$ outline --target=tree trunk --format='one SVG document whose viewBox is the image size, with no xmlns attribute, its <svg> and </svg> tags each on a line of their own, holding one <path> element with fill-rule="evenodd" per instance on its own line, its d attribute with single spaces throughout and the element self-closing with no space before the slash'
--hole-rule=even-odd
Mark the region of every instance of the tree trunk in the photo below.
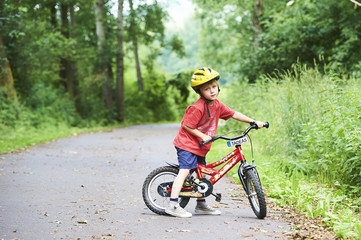
<svg viewBox="0 0 361 240">
<path fill-rule="evenodd" d="M 54 28 L 54 30 L 57 26 L 56 13 L 57 12 L 56 7 L 56 2 L 51 2 L 49 8 L 50 6 L 50 16 L 51 20 L 50 21 L 52 25 Z"/>
<path fill-rule="evenodd" d="M 105 107 L 110 110 L 112 106 L 112 98 L 111 89 L 107 72 L 108 61 L 107 60 L 105 52 L 106 51 L 105 46 L 106 41 L 105 36 L 105 30 L 103 20 L 103 5 L 102 0 L 97 0 L 94 5 L 96 21 L 96 32 L 98 40 L 97 44 L 98 46 L 98 51 L 100 72 L 102 83 L 102 90 Z"/>
<path fill-rule="evenodd" d="M 16 95 L 16 91 L 14 87 L 14 83 L 13 78 L 12 71 L 5 52 L 1 34 L 0 35 L 0 86 L 7 96 L 9 98 L 16 100 L 17 96 Z"/>
<path fill-rule="evenodd" d="M 253 14 L 253 18 L 254 34 L 254 43 L 257 48 L 258 46 L 258 36 L 262 31 L 263 33 L 263 26 L 260 22 L 260 19 L 263 15 L 263 0 L 255 0 L 255 2 Z"/>
<path fill-rule="evenodd" d="M 124 60 L 123 39 L 124 30 L 123 21 L 123 0 L 118 0 L 118 15 L 117 36 L 117 40 L 118 52 L 116 58 L 117 62 L 116 71 L 116 91 L 115 95 L 116 97 L 116 101 L 117 113 L 119 117 L 119 121 L 124 121 Z"/>
<path fill-rule="evenodd" d="M 70 98 L 73 99 L 74 97 L 74 91 L 73 80 L 71 77 L 71 65 L 69 61 L 68 57 L 65 57 L 61 59 L 61 64 L 60 77 L 62 78 L 64 86 L 69 94 Z M 69 6 L 65 3 L 61 3 L 60 5 L 61 25 L 61 31 L 62 35 L 68 39 L 69 37 L 69 25 L 68 12 Z"/>
<path fill-rule="evenodd" d="M 73 90 L 72 95 L 73 99 L 71 99 L 75 101 L 75 107 L 78 113 L 80 113 L 81 102 L 80 95 L 79 82 L 77 76 L 77 65 L 75 61 L 73 60 L 69 60 L 70 73 L 69 78 L 70 79 L 71 79 Z M 70 4 L 70 27 L 71 25 L 70 33 L 70 37 L 72 38 L 76 38 L 76 22 L 74 9 L 74 5 Z"/>
<path fill-rule="evenodd" d="M 135 12 L 133 8 L 133 1 L 131 0 L 129 0 L 130 12 L 131 29 L 131 33 L 133 48 L 136 66 L 137 79 L 138 85 L 138 89 L 139 91 L 143 91 L 144 89 L 143 85 L 143 81 L 141 73 L 140 63 L 139 59 L 138 50 L 137 33 L 135 27 L 136 29 L 135 16 Z"/>
</svg>

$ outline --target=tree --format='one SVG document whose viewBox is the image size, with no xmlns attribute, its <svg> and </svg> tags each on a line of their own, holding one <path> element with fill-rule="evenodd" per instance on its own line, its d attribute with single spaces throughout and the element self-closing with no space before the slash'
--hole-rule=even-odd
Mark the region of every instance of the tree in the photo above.
<svg viewBox="0 0 361 240">
<path fill-rule="evenodd" d="M 124 121 L 124 63 L 123 36 L 124 32 L 123 19 L 123 0 L 118 0 L 118 11 L 117 32 L 117 46 L 118 50 L 116 58 L 117 59 L 116 64 L 116 90 L 115 94 L 116 98 L 116 106 L 117 112 L 119 119 L 119 121 Z"/>
<path fill-rule="evenodd" d="M 241 74 L 244 65 L 244 61 L 248 61 L 253 60 L 245 57 L 254 53 L 254 45 L 256 28 L 253 23 L 254 19 L 253 15 L 255 6 L 255 1 L 249 1 L 235 0 L 229 1 L 207 0 L 198 0 L 193 2 L 197 3 L 196 12 L 196 16 L 201 22 L 199 31 L 200 33 L 199 46 L 200 58 L 204 65 L 210 66 L 222 72 L 222 78 L 229 81 L 233 79 L 233 73 L 238 73 L 236 80 L 247 79 L 248 76 Z M 227 77 L 227 73 L 231 73 Z"/>
<path fill-rule="evenodd" d="M 138 35 L 139 31 L 137 31 L 137 27 L 138 27 L 135 21 L 135 12 L 133 6 L 133 1 L 131 0 L 129 0 L 130 12 L 130 24 L 129 33 L 131 37 L 133 46 L 133 49 L 136 66 L 137 81 L 138 85 L 138 89 L 139 91 L 143 91 L 144 89 L 143 82 L 140 65 L 139 59 L 138 48 L 138 44 L 137 33 Z"/>
<path fill-rule="evenodd" d="M 12 72 L 5 52 L 1 34 L 0 35 L 0 86 L 7 96 L 7 97 L 12 99 L 16 99 L 16 91 L 14 87 L 14 84 Z"/>
<path fill-rule="evenodd" d="M 109 64 L 108 62 L 108 58 L 106 50 L 106 41 L 105 28 L 103 20 L 104 19 L 103 8 L 103 0 L 97 0 L 94 5 L 96 20 L 96 32 L 98 40 L 97 43 L 98 48 L 99 66 L 100 77 L 102 84 L 102 90 L 105 107 L 110 110 L 112 107 L 111 80 L 109 78 L 107 73 Z"/>
<path fill-rule="evenodd" d="M 203 0 L 194 1 L 200 9 L 197 15 L 203 22 L 201 30 L 200 49 L 202 60 L 216 68 L 220 67 L 225 71 L 232 73 L 241 81 L 254 82 L 261 74 L 271 74 L 276 70 L 286 70 L 291 69 L 292 65 L 298 61 L 303 64 L 313 67 L 316 61 L 322 56 L 324 62 L 334 70 L 347 72 L 360 71 L 361 65 L 361 20 L 360 7 L 352 8 L 351 1 L 327 0 L 315 1 L 311 0 L 282 2 L 273 0 L 265 1 L 260 0 L 250 1 L 233 0 L 229 1 Z"/>
<path fill-rule="evenodd" d="M 263 26 L 260 19 L 262 17 L 263 13 L 263 0 L 255 0 L 254 8 L 253 12 L 253 16 L 252 21 L 253 19 L 254 33 L 254 43 L 257 48 L 258 46 L 258 35 L 263 32 Z"/>
<path fill-rule="evenodd" d="M 76 62 L 71 58 L 73 58 L 72 54 L 65 54 L 61 59 L 61 64 L 60 77 L 62 78 L 65 85 L 66 89 L 69 94 L 70 99 L 74 101 L 76 108 L 79 113 L 80 103 L 79 90 L 79 86 L 77 78 L 77 73 Z M 76 36 L 75 32 L 76 28 L 76 23 L 74 9 L 74 5 L 69 3 L 60 2 L 61 24 L 61 31 L 64 37 L 68 41 L 75 40 Z M 53 2 L 50 6 L 51 20 L 51 25 L 56 27 L 56 20 L 54 15 L 54 11 L 55 5 Z"/>
<path fill-rule="evenodd" d="M 75 106 L 78 112 L 80 112 L 81 101 L 80 100 L 80 93 L 79 82 L 77 76 L 77 64 L 75 60 L 70 58 L 69 62 L 70 72 L 69 77 L 69 81 L 71 86 L 67 89 L 70 95 L 72 100 L 75 101 Z M 75 41 L 76 41 L 76 18 L 74 8 L 74 4 L 70 4 L 69 9 L 70 7 L 70 27 L 71 25 L 70 33 L 69 37 Z M 70 88 L 70 93 L 69 91 Z"/>
<path fill-rule="evenodd" d="M 133 1 L 133 12 L 123 10 L 124 0 L 119 2 L 119 11 L 118 20 L 110 11 L 112 2 L 108 0 L 78 0 L 72 1 L 46 0 L 8 1 L 0 0 L 0 9 L 7 20 L 0 19 L 0 23 L 6 22 L 1 29 L 1 34 L 7 61 L 1 62 L 2 68 L 8 63 L 13 75 L 14 84 L 18 98 L 24 107 L 38 113 L 41 118 L 35 124 L 42 124 L 42 119 L 55 119 L 59 121 L 65 120 L 74 126 L 79 123 L 86 123 L 82 119 L 106 124 L 115 120 L 143 121 L 144 115 L 135 117 L 132 111 L 146 113 L 150 119 L 170 119 L 172 115 L 167 112 L 168 107 L 165 77 L 161 68 L 156 67 L 156 60 L 161 52 L 161 48 L 168 48 L 169 44 L 164 39 L 164 22 L 166 18 L 166 12 L 154 1 Z M 130 25 L 131 21 L 134 27 L 139 56 L 137 60 L 143 83 L 144 92 L 140 93 L 131 87 L 125 93 L 124 89 L 125 81 L 124 76 L 127 66 L 124 62 L 125 55 L 124 50 L 132 50 L 133 43 Z M 171 48 L 184 55 L 180 39 L 172 37 Z M 117 75 L 114 79 L 112 69 L 117 69 Z M 141 106 L 137 104 L 129 105 L 135 102 L 142 102 Z M 131 61 L 135 61 L 135 57 L 131 56 Z M 125 49 L 125 42 L 129 47 Z M 115 109 L 116 116 L 112 114 Z M 132 82 L 130 78 L 128 85 Z"/>
</svg>

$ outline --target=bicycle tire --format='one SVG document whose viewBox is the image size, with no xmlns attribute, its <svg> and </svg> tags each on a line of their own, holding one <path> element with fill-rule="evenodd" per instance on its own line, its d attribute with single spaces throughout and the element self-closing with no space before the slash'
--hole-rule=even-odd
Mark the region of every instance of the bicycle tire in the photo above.
<svg viewBox="0 0 361 240">
<path fill-rule="evenodd" d="M 172 182 L 178 173 L 179 169 L 169 166 L 165 166 L 156 169 L 151 172 L 146 178 L 143 184 L 142 191 L 143 198 L 144 202 L 149 209 L 153 212 L 160 215 L 166 215 L 165 209 L 169 204 L 169 197 L 165 197 L 160 195 L 157 190 L 160 183 L 168 182 Z M 179 197 L 179 205 L 183 208 L 187 205 L 190 199 L 189 197 Z"/>
<path fill-rule="evenodd" d="M 247 194 L 249 201 L 253 211 L 257 217 L 257 218 L 262 219 L 266 218 L 267 210 L 266 203 L 264 193 L 262 189 L 261 183 L 256 169 L 252 169 L 248 170 L 245 174 L 246 177 L 245 182 L 246 189 L 245 190 Z"/>
</svg>

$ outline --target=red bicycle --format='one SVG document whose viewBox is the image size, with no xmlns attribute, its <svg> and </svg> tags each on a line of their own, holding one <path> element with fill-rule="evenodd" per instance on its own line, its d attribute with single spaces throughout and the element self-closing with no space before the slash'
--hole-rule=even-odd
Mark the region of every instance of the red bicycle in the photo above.
<svg viewBox="0 0 361 240">
<path fill-rule="evenodd" d="M 258 129 L 257 124 L 251 124 L 242 134 L 234 137 L 215 136 L 209 141 L 199 143 L 202 145 L 215 141 L 219 139 L 228 140 L 227 145 L 230 147 L 235 146 L 235 150 L 230 153 L 220 160 L 210 164 L 204 165 L 198 164 L 196 169 L 191 171 L 184 183 L 179 196 L 179 205 L 184 208 L 188 203 L 191 198 L 203 198 L 212 195 L 216 197 L 216 201 L 221 201 L 221 193 L 213 194 L 213 185 L 217 182 L 231 169 L 238 163 L 241 162 L 238 171 L 238 175 L 254 212 L 258 219 L 263 219 L 266 215 L 267 211 L 265 198 L 260 179 L 253 159 L 251 163 L 247 163 L 243 153 L 241 145 L 250 139 L 252 152 L 253 156 L 253 148 L 251 140 L 248 134 L 252 129 Z M 169 200 L 172 188 L 173 180 L 177 176 L 179 169 L 178 165 L 166 163 L 169 165 L 160 167 L 152 171 L 145 179 L 142 190 L 143 199 L 148 208 L 155 213 L 166 216 L 165 209 L 169 204 Z M 225 163 L 225 165 L 218 170 L 214 168 Z M 270 123 L 266 122 L 263 127 L 268 128 Z M 204 174 L 209 175 L 208 179 L 202 176 Z"/>
</svg>

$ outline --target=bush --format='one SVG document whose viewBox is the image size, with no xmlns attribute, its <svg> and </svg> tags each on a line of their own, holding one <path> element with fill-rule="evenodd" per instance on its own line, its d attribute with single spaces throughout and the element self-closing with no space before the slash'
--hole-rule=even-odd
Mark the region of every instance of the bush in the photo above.
<svg viewBox="0 0 361 240">
<path fill-rule="evenodd" d="M 279 156 L 287 156 L 283 160 L 275 161 L 283 170 L 291 173 L 296 170 L 319 179 L 324 183 L 333 184 L 338 181 L 344 189 L 352 189 L 355 193 L 361 189 L 361 182 L 359 174 L 361 170 L 361 118 L 359 114 L 361 107 L 361 84 L 353 79 L 347 79 L 331 73 L 324 75 L 315 70 L 296 64 L 290 72 L 281 73 L 275 78 L 265 78 L 252 85 L 240 83 L 227 90 L 226 94 L 222 93 L 226 98 L 225 102 L 235 109 L 253 118 L 270 121 L 271 127 L 266 131 L 261 131 L 256 134 L 261 136 L 263 143 L 259 144 L 267 153 Z M 227 129 L 239 129 L 236 122 L 227 122 Z"/>
</svg>

